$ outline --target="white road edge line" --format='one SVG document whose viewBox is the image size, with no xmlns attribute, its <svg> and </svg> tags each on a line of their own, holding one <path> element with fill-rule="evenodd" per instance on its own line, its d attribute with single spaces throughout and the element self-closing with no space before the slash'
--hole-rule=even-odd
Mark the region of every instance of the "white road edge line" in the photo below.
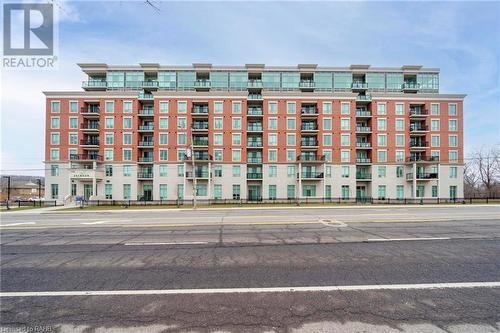
<svg viewBox="0 0 500 333">
<path fill-rule="evenodd" d="M 129 246 L 133 246 L 152 245 L 191 245 L 208 244 L 208 242 L 200 242 L 194 241 L 192 242 L 137 242 L 125 243 L 122 245 Z"/>
<path fill-rule="evenodd" d="M 106 220 L 100 220 L 102 221 L 88 222 L 83 222 L 79 224 L 87 225 L 102 224 L 112 222 L 114 221 Z"/>
<path fill-rule="evenodd" d="M 35 222 L 22 222 L 18 223 L 14 223 L 4 224 L 0 225 L 0 227 L 12 226 L 23 225 L 28 225 L 26 224 L 32 225 L 37 223 Z"/>
<path fill-rule="evenodd" d="M 241 293 L 259 293 L 282 292 L 319 292 L 342 291 L 361 291 L 384 290 L 410 290 L 462 288 L 495 288 L 500 287 L 500 282 L 467 282 L 463 283 L 439 283 L 417 284 L 370 285 L 332 286 L 283 287 L 253 288 L 233 288 L 199 289 L 172 289 L 150 290 L 130 290 L 86 291 L 55 291 L 21 292 L 0 292 L 0 297 L 41 297 L 64 296 L 117 296 L 140 295 L 169 295 L 192 294 L 218 294 Z"/>
<path fill-rule="evenodd" d="M 369 242 L 380 242 L 399 241 L 412 241 L 431 240 L 449 240 L 452 238 L 448 237 L 424 237 L 420 238 L 416 237 L 417 238 L 393 238 L 387 239 L 379 238 L 381 239 L 373 238 L 366 240 Z"/>
</svg>

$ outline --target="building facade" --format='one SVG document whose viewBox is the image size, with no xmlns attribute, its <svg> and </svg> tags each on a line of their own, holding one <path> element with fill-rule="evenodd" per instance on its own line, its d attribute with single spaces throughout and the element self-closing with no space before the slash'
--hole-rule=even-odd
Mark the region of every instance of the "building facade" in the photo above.
<svg viewBox="0 0 500 333">
<path fill-rule="evenodd" d="M 170 66 L 148 63 L 135 66 L 114 66 L 103 64 L 79 64 L 87 77 L 82 91 L 62 92 L 46 92 L 46 198 L 64 201 L 76 196 L 84 196 L 89 199 L 138 200 L 217 199 L 239 199 L 250 200 L 296 198 L 459 198 L 463 197 L 463 94 L 443 94 L 439 92 L 439 70 L 420 66 L 403 66 L 399 68 L 375 68 L 368 65 L 356 65 L 340 68 L 304 64 L 296 66 L 266 66 L 258 63 L 241 66 L 213 66 L 209 64 L 194 64 L 190 66 Z"/>
</svg>

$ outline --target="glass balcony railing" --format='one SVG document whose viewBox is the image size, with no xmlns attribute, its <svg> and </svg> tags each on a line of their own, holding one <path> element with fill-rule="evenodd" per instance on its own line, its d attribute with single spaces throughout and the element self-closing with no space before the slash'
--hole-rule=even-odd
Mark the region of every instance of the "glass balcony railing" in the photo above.
<svg viewBox="0 0 500 333">
<path fill-rule="evenodd" d="M 302 123 L 301 126 L 301 130 L 306 131 L 314 131 L 318 130 L 318 127 L 316 123 Z"/>
<path fill-rule="evenodd" d="M 323 155 L 309 154 L 302 154 L 297 157 L 298 162 L 299 161 L 308 162 L 308 161 L 312 162 L 321 161 L 325 161 L 326 159 L 327 158 Z"/>
<path fill-rule="evenodd" d="M 70 156 L 70 160 L 88 160 L 97 161 L 101 161 L 103 160 L 102 155 L 94 154 L 71 154 Z"/>
<path fill-rule="evenodd" d="M 414 124 L 410 124 L 410 132 L 426 131 L 428 130 L 428 126 L 424 125 Z"/>
<path fill-rule="evenodd" d="M 150 116 L 154 115 L 154 111 L 153 108 L 144 108 L 140 110 L 139 111 L 139 116 Z"/>
<path fill-rule="evenodd" d="M 156 80 L 145 80 L 147 81 L 142 81 L 142 87 L 148 88 L 152 88 L 157 87 L 159 86 L 159 82 Z"/>
<path fill-rule="evenodd" d="M 262 157 L 249 156 L 248 158 L 247 156 L 247 162 L 250 163 L 262 163 Z"/>
<path fill-rule="evenodd" d="M 208 142 L 209 142 L 208 138 L 194 138 L 193 141 L 193 146 L 208 146 Z"/>
<path fill-rule="evenodd" d="M 248 141 L 247 143 L 247 147 L 255 147 L 260 148 L 258 147 L 263 147 L 263 142 L 261 141 Z"/>
<path fill-rule="evenodd" d="M 247 87 L 250 88 L 262 88 L 263 86 L 262 80 L 248 80 L 247 83 Z"/>
<path fill-rule="evenodd" d="M 139 92 L 138 97 L 138 99 L 145 100 L 153 100 L 153 94 L 141 92 Z"/>
<path fill-rule="evenodd" d="M 210 155 L 206 152 L 194 152 L 193 156 L 195 160 L 204 161 L 212 160 L 212 156 Z"/>
<path fill-rule="evenodd" d="M 299 84 L 299 87 L 302 88 L 313 88 L 315 87 L 315 83 L 314 81 L 306 80 L 301 80 Z"/>
<path fill-rule="evenodd" d="M 312 179 L 320 179 L 324 178 L 324 173 L 322 172 L 304 171 L 303 170 L 300 174 L 300 178 L 305 179 L 303 178 Z"/>
<path fill-rule="evenodd" d="M 367 89 L 367 83 L 363 82 L 358 82 L 360 81 L 356 82 L 357 81 L 353 82 L 351 86 L 353 90 L 354 89 Z"/>
<path fill-rule="evenodd" d="M 139 162 L 146 163 L 154 162 L 153 161 L 153 157 L 139 157 Z"/>
<path fill-rule="evenodd" d="M 369 126 L 357 126 L 356 128 L 356 132 L 364 133 L 369 132 L 371 132 L 371 127 Z"/>
<path fill-rule="evenodd" d="M 356 158 L 356 163 L 361 163 L 359 164 L 366 163 L 371 163 L 371 159 L 369 158 Z"/>
<path fill-rule="evenodd" d="M 99 105 L 91 105 L 83 107 L 82 107 L 80 112 L 83 114 L 97 114 L 100 112 L 100 108 Z"/>
<path fill-rule="evenodd" d="M 369 148 L 371 147 L 371 143 L 369 142 L 356 142 L 356 147 L 361 148 Z"/>
<path fill-rule="evenodd" d="M 153 172 L 151 171 L 147 172 L 138 172 L 137 174 L 137 178 L 144 179 L 152 179 L 153 177 Z"/>
<path fill-rule="evenodd" d="M 314 140 L 301 140 L 301 146 L 304 147 L 313 147 L 318 146 L 318 141 Z"/>
<path fill-rule="evenodd" d="M 416 155 L 415 155 L 412 155 L 405 160 L 408 162 L 439 162 L 439 157 L 437 156 Z"/>
<path fill-rule="evenodd" d="M 191 113 L 194 114 L 208 114 L 209 112 L 208 106 L 194 106 Z"/>
<path fill-rule="evenodd" d="M 410 148 L 424 148 L 428 147 L 428 142 L 424 141 L 410 141 Z"/>
<path fill-rule="evenodd" d="M 358 110 L 356 112 L 356 117 L 371 117 L 372 115 L 370 111 L 362 110 L 364 111 Z"/>
<path fill-rule="evenodd" d="M 371 95 L 358 95 L 357 97 L 356 95 L 356 100 L 359 101 L 371 101 L 372 99 Z"/>
<path fill-rule="evenodd" d="M 83 139 L 81 140 L 80 141 L 80 145 L 91 146 L 98 146 L 99 144 L 99 139 Z"/>
<path fill-rule="evenodd" d="M 250 172 L 248 173 L 247 174 L 247 179 L 262 179 L 263 177 L 263 173 L 260 173 Z"/>
<path fill-rule="evenodd" d="M 209 80 L 203 79 L 199 79 L 194 82 L 194 87 L 203 88 L 210 88 L 211 84 L 211 81 Z"/>
<path fill-rule="evenodd" d="M 418 90 L 420 88 L 420 84 L 419 84 L 416 82 L 404 82 L 402 86 L 402 89 L 405 90 Z"/>
<path fill-rule="evenodd" d="M 304 115 L 317 115 L 318 113 L 317 108 L 315 107 L 302 107 L 301 110 L 301 114 Z"/>
<path fill-rule="evenodd" d="M 259 116 L 263 115 L 263 113 L 262 108 L 251 107 L 249 108 L 248 109 L 247 115 L 254 115 Z"/>
<path fill-rule="evenodd" d="M 140 125 L 139 128 L 140 131 L 152 131 L 154 130 L 154 126 L 152 125 Z"/>
<path fill-rule="evenodd" d="M 98 122 L 94 123 L 90 122 L 88 123 L 84 123 L 80 124 L 80 128 L 84 130 L 99 130 L 99 124 Z"/>
<path fill-rule="evenodd" d="M 186 178 L 209 178 L 210 174 L 208 171 L 209 170 L 195 170 L 194 172 L 192 171 L 187 171 L 186 174 Z"/>
<path fill-rule="evenodd" d="M 139 141 L 138 146 L 141 147 L 150 147 L 154 146 L 154 142 L 152 141 Z"/>
<path fill-rule="evenodd" d="M 193 130 L 208 130 L 209 126 L 208 122 L 193 122 L 192 127 Z"/>
<path fill-rule="evenodd" d="M 417 180 L 422 179 L 422 180 L 429 179 L 437 179 L 438 177 L 438 173 L 416 173 L 415 175 Z M 407 173 L 406 175 L 406 179 L 408 180 L 412 180 L 414 176 L 413 173 Z"/>
<path fill-rule="evenodd" d="M 356 172 L 356 179 L 372 179 L 372 177 L 371 173 L 363 172 Z"/>
<path fill-rule="evenodd" d="M 262 94 L 249 94 L 248 97 L 249 100 L 261 100 L 262 98 Z"/>
<path fill-rule="evenodd" d="M 87 81 L 83 81 L 82 83 L 82 87 L 85 88 L 106 88 L 107 86 L 107 81 L 103 80 L 89 80 Z"/>
<path fill-rule="evenodd" d="M 427 110 L 420 108 L 410 108 L 410 117 L 413 116 L 427 116 L 428 114 Z"/>
<path fill-rule="evenodd" d="M 248 124 L 247 129 L 247 131 L 263 131 L 263 128 L 261 124 L 256 125 L 250 124 Z"/>
</svg>

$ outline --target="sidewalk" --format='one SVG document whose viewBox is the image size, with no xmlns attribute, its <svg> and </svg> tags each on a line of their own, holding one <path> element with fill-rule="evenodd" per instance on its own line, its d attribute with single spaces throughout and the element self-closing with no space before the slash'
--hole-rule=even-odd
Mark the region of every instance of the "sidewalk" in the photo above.
<svg viewBox="0 0 500 333">
<path fill-rule="evenodd" d="M 55 211 L 68 208 L 69 207 L 61 206 L 52 206 L 50 207 L 46 207 L 27 209 L 12 208 L 9 210 L 1 210 L 0 212 L 0 216 L 6 214 L 4 215 L 19 214 L 39 214 L 47 212 Z"/>
</svg>

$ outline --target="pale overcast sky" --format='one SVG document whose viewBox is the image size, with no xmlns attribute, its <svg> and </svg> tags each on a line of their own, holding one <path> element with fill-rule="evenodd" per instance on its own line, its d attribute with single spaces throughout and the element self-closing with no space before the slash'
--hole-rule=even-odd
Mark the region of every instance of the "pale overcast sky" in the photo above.
<svg viewBox="0 0 500 333">
<path fill-rule="evenodd" d="M 500 47 L 500 2 L 225 2 L 152 2 L 162 10 L 158 12 L 142 1 L 87 2 L 57 1 L 63 9 L 59 24 L 59 69 L 55 71 L 3 71 L 1 79 L 1 143 L 2 173 L 43 174 L 45 105 L 42 91 L 79 91 L 84 77 L 75 63 L 84 62 L 103 62 L 113 64 L 135 64 L 141 62 L 155 62 L 165 64 L 190 64 L 196 62 L 239 65 L 247 63 L 264 63 L 270 65 L 308 63 L 332 66 L 347 66 L 351 64 L 370 64 L 374 66 L 400 66 L 408 63 L 440 68 L 440 90 L 444 93 L 465 93 L 465 147 L 467 153 L 476 146 L 500 144 L 500 77 L 499 73 Z"/>
</svg>

